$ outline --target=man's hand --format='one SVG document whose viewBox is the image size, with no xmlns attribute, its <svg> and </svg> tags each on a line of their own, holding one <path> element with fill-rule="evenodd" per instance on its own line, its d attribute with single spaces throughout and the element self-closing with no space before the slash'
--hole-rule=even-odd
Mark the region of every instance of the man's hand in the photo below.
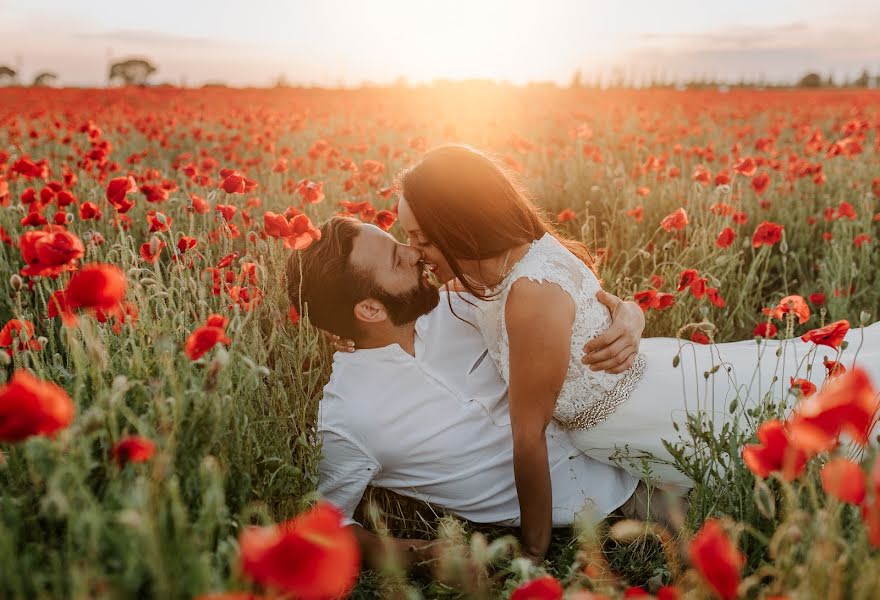
<svg viewBox="0 0 880 600">
<path fill-rule="evenodd" d="M 631 367 L 636 358 L 642 333 L 645 325 L 644 313 L 638 305 L 633 302 L 626 302 L 602 289 L 597 294 L 597 299 L 611 311 L 612 323 L 605 332 L 589 341 L 584 347 L 585 354 L 581 361 L 590 366 L 592 371 L 607 371 L 613 374 L 622 373 Z"/>
<path fill-rule="evenodd" d="M 337 335 L 331 333 L 325 330 L 320 330 L 323 335 L 329 342 L 333 346 L 336 351 L 343 352 L 355 352 L 355 344 L 353 340 L 345 338 L 341 338 Z"/>
</svg>

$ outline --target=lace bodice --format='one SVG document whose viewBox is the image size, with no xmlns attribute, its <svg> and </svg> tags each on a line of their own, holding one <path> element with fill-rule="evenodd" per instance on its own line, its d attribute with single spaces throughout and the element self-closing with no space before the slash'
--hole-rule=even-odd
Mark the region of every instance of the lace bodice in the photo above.
<svg viewBox="0 0 880 600">
<path fill-rule="evenodd" d="M 583 347 L 588 341 L 606 330 L 611 322 L 609 310 L 595 297 L 601 286 L 594 273 L 549 233 L 533 242 L 525 256 L 517 262 L 504 281 L 490 292 L 499 294 L 495 300 L 477 302 L 476 319 L 488 347 L 489 352 L 506 383 L 510 382 L 509 343 L 504 315 L 507 297 L 514 282 L 524 277 L 534 281 L 555 283 L 571 296 L 577 310 L 572 331 L 569 368 L 555 407 L 554 417 L 563 424 L 583 421 L 583 415 L 595 410 L 598 402 L 606 398 L 616 389 L 620 392 L 619 382 L 629 373 L 613 374 L 603 371 L 595 372 L 581 362 Z"/>
</svg>

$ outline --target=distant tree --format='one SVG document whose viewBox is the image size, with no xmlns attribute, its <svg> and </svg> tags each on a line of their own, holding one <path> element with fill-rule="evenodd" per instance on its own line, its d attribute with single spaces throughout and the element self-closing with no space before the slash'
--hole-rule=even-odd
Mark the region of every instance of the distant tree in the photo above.
<svg viewBox="0 0 880 600">
<path fill-rule="evenodd" d="M 17 72 L 13 69 L 5 65 L 0 65 L 0 83 L 9 85 L 16 83 L 17 79 Z"/>
<path fill-rule="evenodd" d="M 282 73 L 275 77 L 273 83 L 273 87 L 278 88 L 286 88 L 290 87 L 290 83 L 285 74 Z"/>
<path fill-rule="evenodd" d="M 119 80 L 124 85 L 146 85 L 148 77 L 157 71 L 157 67 L 147 60 L 142 58 L 131 58 L 111 63 L 108 75 L 108 82 L 112 84 L 114 81 Z"/>
<path fill-rule="evenodd" d="M 797 87 L 811 88 L 815 88 L 822 87 L 823 83 L 820 75 L 814 72 L 810 72 L 803 76 L 798 82 Z"/>
<path fill-rule="evenodd" d="M 852 85 L 856 87 L 869 87 L 871 78 L 869 73 L 867 69 L 863 69 L 859 77 L 852 82 Z"/>
<path fill-rule="evenodd" d="M 576 69 L 573 74 L 569 86 L 570 89 L 580 89 L 583 87 L 582 78 L 582 74 L 580 69 Z"/>
<path fill-rule="evenodd" d="M 824 85 L 827 87 L 836 87 L 836 83 L 835 82 L 832 74 L 829 74 L 825 80 Z"/>
<path fill-rule="evenodd" d="M 49 71 L 43 71 L 36 75 L 33 81 L 32 86 L 37 87 L 41 87 L 50 85 L 56 81 L 58 77 L 56 73 Z"/>
</svg>

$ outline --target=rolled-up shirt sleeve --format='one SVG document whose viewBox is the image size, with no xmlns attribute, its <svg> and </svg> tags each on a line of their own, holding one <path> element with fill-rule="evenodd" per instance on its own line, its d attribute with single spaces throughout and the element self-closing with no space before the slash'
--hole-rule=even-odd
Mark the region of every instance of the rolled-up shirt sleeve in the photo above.
<svg viewBox="0 0 880 600">
<path fill-rule="evenodd" d="M 318 491 L 322 497 L 337 506 L 345 517 L 344 525 L 358 524 L 352 517 L 368 486 L 379 471 L 379 464 L 358 445 L 342 433 L 332 430 L 324 429 L 319 431 L 322 441 L 322 456 L 319 466 L 319 480 Z"/>
</svg>

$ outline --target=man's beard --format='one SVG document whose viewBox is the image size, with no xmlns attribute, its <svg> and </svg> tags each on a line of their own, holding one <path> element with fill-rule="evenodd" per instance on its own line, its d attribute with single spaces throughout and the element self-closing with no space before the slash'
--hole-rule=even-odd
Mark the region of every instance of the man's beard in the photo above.
<svg viewBox="0 0 880 600">
<path fill-rule="evenodd" d="M 439 290 L 420 277 L 417 285 L 409 291 L 398 294 L 392 294 L 382 290 L 377 293 L 376 297 L 385 307 L 389 318 L 394 325 L 398 326 L 415 321 L 419 317 L 432 311 L 439 304 Z"/>
</svg>

